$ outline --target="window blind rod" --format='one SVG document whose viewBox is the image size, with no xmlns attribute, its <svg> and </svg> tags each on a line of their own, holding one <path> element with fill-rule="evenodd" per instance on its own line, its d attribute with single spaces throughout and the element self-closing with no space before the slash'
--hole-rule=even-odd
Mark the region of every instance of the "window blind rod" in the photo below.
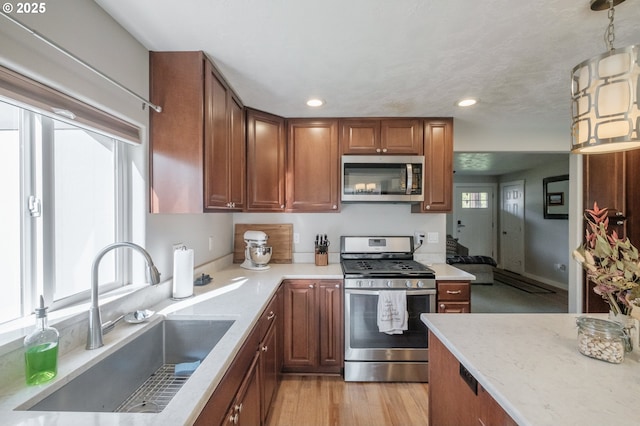
<svg viewBox="0 0 640 426">
<path fill-rule="evenodd" d="M 89 64 L 53 41 L 33 30 L 17 20 L 3 12 L 0 12 L 7 19 L 45 43 L 67 56 L 114 85 L 139 100 L 143 102 L 143 109 L 145 104 L 157 112 L 162 112 L 162 107 L 154 104 L 123 85 Z"/>
</svg>

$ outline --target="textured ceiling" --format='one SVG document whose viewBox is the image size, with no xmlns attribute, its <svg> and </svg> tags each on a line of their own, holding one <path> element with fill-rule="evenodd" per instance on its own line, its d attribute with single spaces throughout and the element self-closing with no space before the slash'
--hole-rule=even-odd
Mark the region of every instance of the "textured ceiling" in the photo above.
<svg viewBox="0 0 640 426">
<path fill-rule="evenodd" d="M 443 0 L 186 0 L 95 0 L 149 50 L 203 50 L 213 59 L 246 105 L 287 117 L 386 116 L 450 116 L 480 125 L 526 125 L 528 129 L 570 129 L 570 71 L 579 62 L 606 51 L 603 35 L 608 22 L 607 12 L 591 12 L 588 0 Z M 640 43 L 640 0 L 629 0 L 616 7 L 615 21 L 616 47 Z M 468 95 L 481 100 L 476 106 L 463 110 L 453 104 Z M 304 101 L 312 95 L 326 100 L 326 105 L 318 109 L 307 108 Z"/>
</svg>

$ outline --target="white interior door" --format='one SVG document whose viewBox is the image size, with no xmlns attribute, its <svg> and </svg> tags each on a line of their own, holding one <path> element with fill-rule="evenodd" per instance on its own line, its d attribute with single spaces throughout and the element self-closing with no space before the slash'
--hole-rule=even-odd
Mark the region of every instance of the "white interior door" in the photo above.
<svg viewBox="0 0 640 426">
<path fill-rule="evenodd" d="M 501 259 L 500 263 L 503 269 L 511 271 L 520 274 L 524 273 L 524 204 L 525 200 L 524 187 L 524 181 L 515 181 L 501 184 L 501 215 L 500 219 L 501 229 L 500 247 Z"/>
<path fill-rule="evenodd" d="M 456 184 L 454 191 L 455 200 L 453 214 L 453 237 L 458 239 L 458 242 L 469 249 L 469 255 L 481 255 L 493 257 L 495 249 L 496 237 L 494 225 L 495 221 L 495 214 L 494 199 L 495 186 L 485 185 Z"/>
</svg>

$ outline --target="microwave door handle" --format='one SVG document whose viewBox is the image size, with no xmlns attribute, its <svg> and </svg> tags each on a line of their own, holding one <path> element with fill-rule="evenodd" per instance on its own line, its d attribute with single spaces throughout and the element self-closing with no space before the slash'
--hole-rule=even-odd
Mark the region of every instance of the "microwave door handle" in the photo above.
<svg viewBox="0 0 640 426">
<path fill-rule="evenodd" d="M 412 164 L 407 162 L 406 167 L 406 195 L 411 195 L 412 192 L 413 180 Z"/>
</svg>

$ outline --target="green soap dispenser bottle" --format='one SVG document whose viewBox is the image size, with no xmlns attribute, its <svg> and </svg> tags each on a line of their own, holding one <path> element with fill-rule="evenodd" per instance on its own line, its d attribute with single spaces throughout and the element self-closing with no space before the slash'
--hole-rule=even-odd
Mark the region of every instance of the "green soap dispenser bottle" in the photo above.
<svg viewBox="0 0 640 426">
<path fill-rule="evenodd" d="M 27 385 L 38 385 L 49 381 L 55 377 L 57 373 L 57 366 L 59 335 L 58 331 L 54 328 L 48 326 L 47 321 L 47 307 L 44 306 L 44 298 L 40 295 L 40 307 L 35 309 L 36 321 L 35 330 L 24 338 L 25 357 L 25 365 L 26 381 Z"/>
</svg>

